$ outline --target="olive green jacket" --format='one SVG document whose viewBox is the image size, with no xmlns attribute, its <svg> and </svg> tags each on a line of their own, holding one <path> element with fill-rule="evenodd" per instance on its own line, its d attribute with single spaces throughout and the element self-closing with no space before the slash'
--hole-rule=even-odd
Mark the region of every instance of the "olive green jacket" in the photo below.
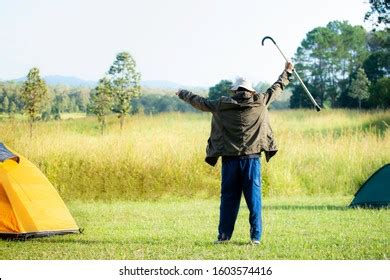
<svg viewBox="0 0 390 280">
<path fill-rule="evenodd" d="M 277 98 L 288 84 L 292 73 L 285 71 L 279 77 L 277 81 L 264 93 L 253 93 L 245 91 L 238 92 L 232 97 L 222 97 L 216 100 L 211 100 L 194 94 L 186 90 L 180 90 L 178 93 L 179 98 L 190 104 L 195 108 L 212 113 L 211 131 L 206 151 L 206 162 L 213 166 L 216 164 L 219 156 L 234 156 L 258 154 L 264 151 L 267 162 L 277 151 L 277 147 L 269 120 L 268 109 L 269 104 Z"/>
</svg>

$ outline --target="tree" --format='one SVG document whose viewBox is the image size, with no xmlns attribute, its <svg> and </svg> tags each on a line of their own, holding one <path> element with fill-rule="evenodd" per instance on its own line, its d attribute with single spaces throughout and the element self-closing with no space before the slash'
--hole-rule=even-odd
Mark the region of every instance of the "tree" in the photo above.
<svg viewBox="0 0 390 280">
<path fill-rule="evenodd" d="M 335 50 L 341 49 L 339 48 L 332 49 L 340 43 L 339 39 L 332 29 L 325 27 L 317 27 L 308 33 L 297 50 L 294 61 L 296 61 L 296 69 L 301 73 L 302 79 L 308 82 L 313 88 L 312 94 L 314 98 L 319 100 L 320 107 L 322 105 L 326 97 L 327 89 L 329 84 L 333 84 L 335 79 L 335 73 L 336 69 L 333 67 L 328 67 L 331 65 L 336 67 L 340 64 L 336 61 L 339 56 L 335 54 Z"/>
<path fill-rule="evenodd" d="M 361 101 L 369 98 L 369 88 L 370 82 L 367 77 L 363 69 L 364 68 L 359 68 L 357 72 L 356 77 L 352 82 L 349 92 L 350 97 L 358 99 L 359 109 L 361 109 Z"/>
<path fill-rule="evenodd" d="M 96 115 L 101 126 L 101 133 L 104 134 L 104 129 L 106 125 L 106 116 L 111 112 L 112 106 L 112 91 L 110 82 L 108 78 L 104 77 L 104 78 L 100 79 L 98 84 L 92 97 L 92 112 Z"/>
<path fill-rule="evenodd" d="M 371 9 L 365 15 L 364 21 L 370 21 L 372 22 L 374 27 L 387 26 L 390 22 L 390 4 L 389 0 L 369 0 L 370 6 Z"/>
<path fill-rule="evenodd" d="M 74 102 L 76 106 L 76 110 L 79 111 L 85 112 L 89 101 L 90 93 L 90 89 L 88 88 L 77 88 L 74 93 L 73 92 L 70 96 L 71 99 L 74 99 Z"/>
<path fill-rule="evenodd" d="M 7 96 L 4 96 L 2 104 L 2 111 L 5 113 L 9 113 L 9 100 Z"/>
<path fill-rule="evenodd" d="M 290 98 L 290 108 L 294 109 L 295 108 L 313 108 L 313 105 L 304 90 L 300 83 L 294 80 L 291 87 L 291 90 L 293 93 Z M 304 82 L 312 94 L 314 91 L 314 87 L 310 84 L 305 81 Z"/>
<path fill-rule="evenodd" d="M 389 109 L 390 107 L 390 79 L 389 77 L 385 77 L 380 79 L 370 87 L 370 92 L 369 103 L 373 106 L 377 107 L 378 108 Z"/>
<path fill-rule="evenodd" d="M 367 37 L 367 33 L 362 26 L 353 26 L 344 22 L 340 26 L 340 35 L 342 46 L 340 53 L 340 72 L 341 77 L 338 81 L 336 86 L 339 88 L 340 94 L 337 100 L 339 106 L 344 107 L 349 107 L 354 106 L 354 100 L 350 98 L 349 94 L 349 88 L 351 85 L 353 76 L 355 75 L 357 71 L 363 64 L 368 55 L 368 50 L 366 41 Z"/>
<path fill-rule="evenodd" d="M 382 31 L 373 31 L 368 34 L 367 38 L 367 42 L 370 53 L 367 59 L 363 62 L 363 67 L 367 76 L 371 82 L 375 82 L 383 77 L 390 76 L 390 29 L 386 29 Z"/>
<path fill-rule="evenodd" d="M 14 112 L 15 114 L 17 110 L 17 107 L 15 103 L 16 102 L 11 101 L 9 107 L 9 113 L 10 117 L 13 116 Z"/>
<path fill-rule="evenodd" d="M 57 85 L 53 87 L 53 92 L 54 96 L 52 102 L 52 108 L 51 113 L 55 116 L 53 117 L 57 120 L 61 119 L 61 114 L 64 112 L 70 112 L 70 100 L 69 95 L 70 89 L 68 86 L 62 85 Z"/>
<path fill-rule="evenodd" d="M 217 99 L 221 97 L 222 96 L 230 96 L 231 94 L 230 88 L 234 85 L 233 84 L 231 81 L 227 80 L 221 80 L 220 82 L 212 87 L 209 88 L 209 90 L 208 95 L 210 99 Z"/>
<path fill-rule="evenodd" d="M 325 27 L 317 27 L 306 34 L 306 37 L 298 48 L 295 55 L 295 67 L 301 75 L 303 80 L 309 84 L 313 96 L 322 106 L 325 101 L 330 102 L 332 107 L 339 106 L 345 106 L 348 102 L 344 96 L 348 94 L 348 89 L 351 83 L 351 75 L 356 72 L 358 68 L 362 66 L 363 62 L 366 58 L 368 53 L 366 46 L 366 31 L 360 26 L 352 26 L 347 22 L 333 21 L 328 23 Z M 297 86 L 293 88 L 293 100 L 292 105 L 296 106 L 299 104 L 303 105 L 300 97 L 294 96 L 300 93 Z"/>
<path fill-rule="evenodd" d="M 122 52 L 116 55 L 116 59 L 112 65 L 109 70 L 109 76 L 111 83 L 111 87 L 114 94 L 115 108 L 118 114 L 118 118 L 120 119 L 120 127 L 122 131 L 125 116 L 129 113 L 130 109 L 131 99 L 140 95 L 140 73 L 136 71 L 136 63 L 132 56 L 127 52 Z"/>
<path fill-rule="evenodd" d="M 32 68 L 29 72 L 27 76 L 27 80 L 23 84 L 22 95 L 22 99 L 24 103 L 24 109 L 28 115 L 29 119 L 30 134 L 30 138 L 32 138 L 33 123 L 37 118 L 37 117 L 41 112 L 46 100 L 48 91 L 45 82 L 40 78 L 39 69 L 37 68 Z"/>
<path fill-rule="evenodd" d="M 19 112 L 22 108 L 23 106 L 21 98 L 21 89 L 22 87 L 20 83 L 16 83 L 15 81 L 9 81 L 7 82 L 1 83 L 0 88 L 0 95 L 4 96 L 2 98 L 7 97 L 9 103 L 8 107 L 7 112 L 9 112 L 12 101 L 13 102 L 15 106 L 15 112 L 17 111 Z M 2 107 L 3 104 L 1 104 L 0 107 Z"/>
</svg>

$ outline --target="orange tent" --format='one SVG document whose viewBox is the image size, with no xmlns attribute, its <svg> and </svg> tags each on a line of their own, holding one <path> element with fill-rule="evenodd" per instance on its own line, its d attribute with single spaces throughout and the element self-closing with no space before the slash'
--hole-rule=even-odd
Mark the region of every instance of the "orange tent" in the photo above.
<svg viewBox="0 0 390 280">
<path fill-rule="evenodd" d="M 0 237 L 13 238 L 11 237 L 24 238 L 34 236 L 45 236 L 54 234 L 77 233 L 79 229 L 75 221 L 63 201 L 54 187 L 39 169 L 24 157 L 10 151 L 4 144 L 0 143 Z"/>
</svg>

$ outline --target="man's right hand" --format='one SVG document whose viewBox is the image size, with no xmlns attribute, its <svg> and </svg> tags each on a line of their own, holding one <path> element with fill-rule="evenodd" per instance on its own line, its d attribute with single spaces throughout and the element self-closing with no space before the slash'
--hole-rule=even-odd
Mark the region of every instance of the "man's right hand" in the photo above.
<svg viewBox="0 0 390 280">
<path fill-rule="evenodd" d="M 285 71 L 290 72 L 288 73 L 292 73 L 294 69 L 294 65 L 290 62 L 286 62 L 285 67 Z"/>
</svg>

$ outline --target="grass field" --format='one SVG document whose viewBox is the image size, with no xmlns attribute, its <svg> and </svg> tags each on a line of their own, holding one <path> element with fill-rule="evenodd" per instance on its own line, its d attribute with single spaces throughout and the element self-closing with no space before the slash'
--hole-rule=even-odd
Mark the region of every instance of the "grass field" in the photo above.
<svg viewBox="0 0 390 280">
<path fill-rule="evenodd" d="M 261 245 L 255 246 L 249 244 L 249 226 L 247 222 L 248 211 L 243 201 L 231 244 L 214 245 L 218 221 L 218 200 L 199 200 L 144 202 L 91 202 L 87 203 L 79 201 L 69 203 L 70 208 L 79 225 L 85 228 L 84 234 L 60 236 L 22 241 L 0 241 L 0 259 L 390 259 L 390 221 L 389 210 L 372 210 L 350 209 L 345 207 L 350 201 L 350 197 L 337 197 L 307 198 L 298 197 L 290 198 L 266 199 L 263 211 L 264 231 Z"/>
<path fill-rule="evenodd" d="M 127 119 L 124 130 L 120 132 L 118 119 L 114 116 L 110 117 L 106 135 L 101 136 L 97 121 L 93 117 L 44 122 L 36 125 L 33 139 L 29 138 L 26 122 L 13 119 L 0 121 L 0 140 L 16 151 L 24 155 L 40 167 L 66 200 L 71 201 L 75 199 L 114 201 L 118 199 L 143 200 L 159 199 L 167 196 L 205 199 L 218 197 L 220 185 L 220 163 L 214 168 L 204 163 L 205 149 L 210 128 L 210 114 L 185 114 L 171 113 L 162 115 L 152 116 L 135 115 Z M 390 123 L 390 111 L 364 112 L 341 110 L 330 110 L 319 113 L 312 111 L 303 110 L 299 111 L 275 111 L 271 113 L 271 120 L 280 150 L 269 163 L 262 162 L 263 193 L 267 196 L 314 195 L 352 195 L 373 171 L 390 161 L 390 133 L 386 125 Z"/>
<path fill-rule="evenodd" d="M 135 115 L 127 118 L 124 131 L 120 131 L 118 119 L 114 116 L 110 117 L 105 135 L 101 135 L 96 119 L 91 117 L 44 122 L 36 124 L 32 140 L 28 136 L 28 126 L 23 118 L 0 118 L 0 141 L 27 157 L 42 170 L 57 189 L 66 202 L 79 225 L 85 229 L 84 234 L 63 236 L 22 241 L 0 241 L 0 259 L 388 259 L 390 254 L 390 210 L 366 210 L 346 208 L 358 188 L 375 170 L 390 161 L 390 111 L 365 112 L 342 110 L 325 110 L 320 113 L 304 110 L 271 112 L 271 120 L 280 149 L 276 156 L 268 163 L 262 162 L 262 189 L 265 200 L 264 213 L 264 232 L 262 244 L 257 247 L 248 245 L 249 231 L 246 206 L 243 202 L 233 239 L 230 244 L 217 246 L 212 243 L 216 237 L 219 211 L 220 163 L 214 168 L 204 163 L 205 149 L 210 127 L 210 115 L 173 113 L 154 116 Z"/>
</svg>

